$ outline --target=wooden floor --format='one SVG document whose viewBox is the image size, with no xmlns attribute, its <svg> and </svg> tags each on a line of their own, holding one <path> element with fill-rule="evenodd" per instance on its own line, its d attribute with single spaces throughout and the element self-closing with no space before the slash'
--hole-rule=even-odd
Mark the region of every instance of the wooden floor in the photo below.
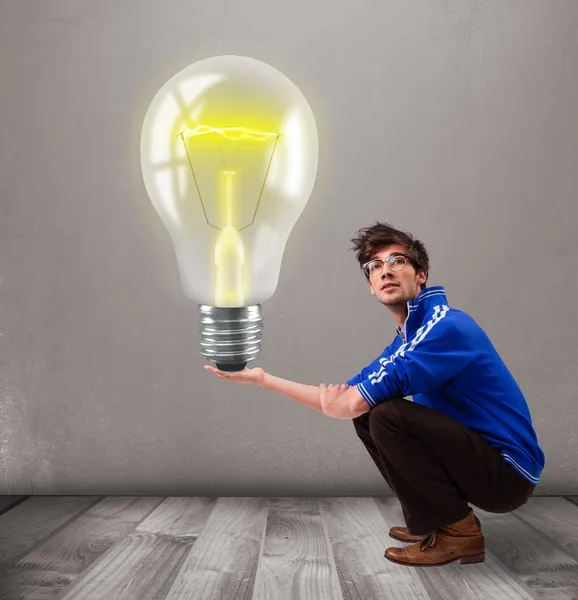
<svg viewBox="0 0 578 600">
<path fill-rule="evenodd" d="M 578 497 L 532 497 L 525 506 L 507 515 L 487 513 L 474 507 L 486 539 L 486 562 L 478 564 L 423 568 L 402 567 L 383 558 L 385 547 L 405 545 L 388 537 L 389 527 L 404 524 L 400 505 L 395 497 L 295 498 L 104 497 L 88 496 L 0 496 L 0 600 L 117 600 L 233 600 L 342 600 L 394 599 L 399 600 L 510 600 L 540 598 L 547 600 L 578 600 Z"/>
</svg>

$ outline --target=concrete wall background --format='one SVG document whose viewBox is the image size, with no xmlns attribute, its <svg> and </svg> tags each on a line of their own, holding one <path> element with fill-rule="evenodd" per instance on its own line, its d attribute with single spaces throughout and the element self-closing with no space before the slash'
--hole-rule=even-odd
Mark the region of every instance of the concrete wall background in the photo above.
<svg viewBox="0 0 578 600">
<path fill-rule="evenodd" d="M 391 493 L 347 421 L 333 420 L 269 391 L 222 381 L 204 371 L 199 345 L 197 309 L 181 291 L 172 244 L 146 194 L 140 170 L 140 127 L 150 100 L 167 79 L 192 62 L 218 54 L 243 54 L 267 62 L 291 78 L 304 93 L 315 112 L 320 136 L 320 164 L 315 190 L 287 245 L 277 292 L 266 305 L 263 352 L 253 364 L 277 375 L 310 384 L 342 383 L 371 361 L 395 335 L 394 319 L 370 295 L 349 245 L 357 229 L 380 220 L 412 232 L 427 244 L 432 263 L 429 285 L 445 285 L 450 304 L 471 314 L 487 332 L 526 395 L 547 464 L 536 494 L 578 494 L 577 385 L 578 160 L 578 4 L 572 0 L 493 0 L 481 3 L 453 0 L 323 2 L 250 0 L 230 2 L 52 0 L 45 2 L 11 0 L 0 8 L 0 494 L 334 495 Z M 312 267 L 323 261 L 324 275 Z"/>
</svg>

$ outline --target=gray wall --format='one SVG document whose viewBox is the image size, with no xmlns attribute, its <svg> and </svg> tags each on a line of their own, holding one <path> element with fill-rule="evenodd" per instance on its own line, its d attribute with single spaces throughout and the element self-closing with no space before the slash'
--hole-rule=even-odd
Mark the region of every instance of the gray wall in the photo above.
<svg viewBox="0 0 578 600">
<path fill-rule="evenodd" d="M 320 137 L 319 171 L 315 190 L 286 247 L 277 293 L 264 306 L 265 334 L 262 352 L 255 364 L 276 375 L 311 384 L 343 382 L 372 360 L 394 336 L 395 324 L 389 312 L 370 295 L 349 246 L 357 229 L 381 219 L 412 232 L 426 243 L 432 257 L 431 285 L 445 285 L 450 304 L 471 314 L 487 332 L 525 393 L 547 464 L 536 494 L 578 493 L 577 411 L 578 183 L 578 3 L 573 0 L 460 1 L 413 0 L 373 2 L 169 1 L 3 0 L 0 15 L 0 494 L 306 495 L 391 494 L 348 421 L 331 419 L 267 390 L 225 382 L 204 371 L 199 350 L 197 308 L 182 293 L 171 241 L 145 193 L 140 168 L 140 128 L 150 100 L 165 81 L 192 62 L 218 54 L 244 54 L 271 64 L 292 79 L 308 99 L 316 115 Z"/>
</svg>

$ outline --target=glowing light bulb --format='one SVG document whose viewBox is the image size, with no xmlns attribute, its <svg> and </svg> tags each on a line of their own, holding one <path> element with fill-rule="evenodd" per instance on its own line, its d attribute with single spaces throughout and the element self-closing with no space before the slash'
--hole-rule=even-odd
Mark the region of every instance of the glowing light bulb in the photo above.
<svg viewBox="0 0 578 600">
<path fill-rule="evenodd" d="M 224 370 L 241 370 L 260 352 L 263 324 L 261 304 L 272 296 L 277 287 L 283 252 L 292 229 L 310 197 L 316 177 L 318 158 L 318 135 L 313 113 L 303 94 L 287 77 L 269 65 L 248 57 L 220 56 L 199 61 L 185 68 L 166 82 L 154 97 L 145 115 L 141 138 L 141 164 L 145 186 L 152 202 L 173 241 L 181 282 L 186 296 L 198 303 L 201 326 L 201 354 Z"/>
</svg>

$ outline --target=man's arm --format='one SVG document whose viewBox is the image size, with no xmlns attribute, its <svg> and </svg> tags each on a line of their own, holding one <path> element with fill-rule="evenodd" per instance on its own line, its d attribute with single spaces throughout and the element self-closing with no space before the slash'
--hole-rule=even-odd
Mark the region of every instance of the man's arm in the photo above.
<svg viewBox="0 0 578 600">
<path fill-rule="evenodd" d="M 323 413 L 320 401 L 320 388 L 316 386 L 310 385 L 302 384 L 278 377 L 265 372 L 262 383 L 259 385 L 266 389 L 277 392 L 298 402 Z"/>
<path fill-rule="evenodd" d="M 281 378 L 265 373 L 261 387 L 277 392 L 333 418 L 351 419 L 367 412 L 371 409 L 356 387 L 351 387 L 344 391 L 340 390 L 338 385 L 332 388 L 327 395 L 320 387 L 302 384 Z M 321 397 L 323 392 L 328 401 L 322 404 Z"/>
<path fill-rule="evenodd" d="M 245 369 L 241 371 L 221 371 L 210 365 L 205 365 L 205 369 L 226 380 L 248 384 L 255 384 L 266 389 L 277 392 L 319 412 L 335 418 L 353 418 L 368 411 L 369 407 L 355 387 L 347 389 L 345 384 L 341 386 L 331 386 L 331 391 L 329 396 L 330 402 L 324 404 L 331 409 L 325 411 L 321 401 L 322 391 L 321 387 L 310 385 L 302 384 L 278 377 L 265 372 L 262 368 Z M 332 404 L 334 399 L 340 398 L 347 395 L 347 404 L 338 403 Z"/>
<path fill-rule="evenodd" d="M 335 419 L 353 419 L 369 411 L 370 407 L 358 390 L 355 386 L 344 390 L 345 386 L 331 386 L 327 389 L 323 383 L 318 387 L 314 385 L 306 385 L 265 373 L 261 387 L 277 392 Z"/>
</svg>

